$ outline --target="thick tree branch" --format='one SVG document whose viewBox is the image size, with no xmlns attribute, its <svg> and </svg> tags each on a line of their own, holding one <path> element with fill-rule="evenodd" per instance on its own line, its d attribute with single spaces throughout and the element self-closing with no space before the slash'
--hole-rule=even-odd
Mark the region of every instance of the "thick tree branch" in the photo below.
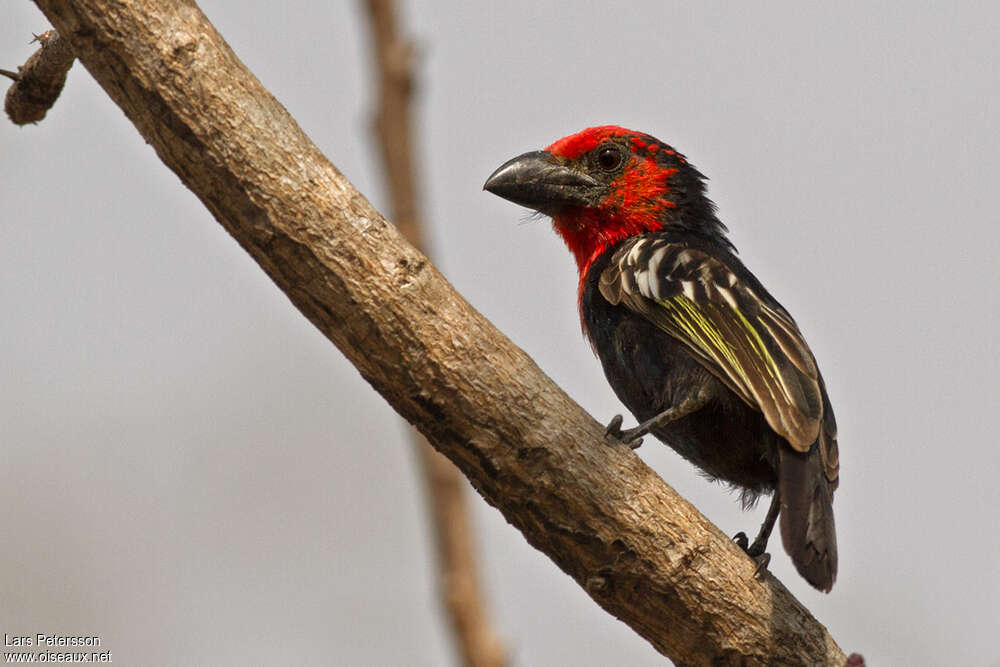
<svg viewBox="0 0 1000 667">
<path fill-rule="evenodd" d="M 193 3 L 146 0 L 36 0 L 82 62 L 162 158 L 301 310 L 356 366 L 365 379 L 467 475 L 479 492 L 539 549 L 584 587 L 594 600 L 680 664 L 844 665 L 845 657 L 822 626 L 775 579 L 755 580 L 751 560 L 626 448 L 606 446 L 602 428 L 537 368 L 535 364 L 456 293 L 424 256 L 407 243 L 321 154 L 287 113 L 243 65 Z"/>
<path fill-rule="evenodd" d="M 411 430 L 421 465 L 436 549 L 440 595 L 462 663 L 468 667 L 502 667 L 506 662 L 504 650 L 488 618 L 481 588 L 465 481 L 461 472 L 416 430 Z M 374 116 L 374 131 L 391 200 L 393 221 L 406 239 L 422 252 L 427 252 L 423 236 L 416 176 L 411 115 L 415 57 L 412 45 L 398 32 L 395 0 L 366 0 L 371 30 L 371 45 L 378 84 L 378 102 Z"/>
</svg>

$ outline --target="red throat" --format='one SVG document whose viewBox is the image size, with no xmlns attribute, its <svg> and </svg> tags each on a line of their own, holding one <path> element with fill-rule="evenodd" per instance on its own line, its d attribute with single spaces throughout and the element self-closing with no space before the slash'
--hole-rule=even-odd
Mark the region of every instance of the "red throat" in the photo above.
<svg viewBox="0 0 1000 667">
<path fill-rule="evenodd" d="M 623 173 L 611 184 L 607 198 L 597 207 L 572 209 L 553 218 L 554 227 L 566 243 L 576 260 L 580 276 L 580 295 L 589 267 L 602 253 L 621 242 L 634 236 L 663 229 L 675 204 L 668 196 L 670 190 L 667 181 L 677 170 L 663 167 L 650 158 L 633 157 Z"/>
<path fill-rule="evenodd" d="M 609 224 L 603 217 L 601 211 L 593 209 L 583 209 L 558 216 L 553 219 L 554 229 L 563 239 L 576 260 L 582 286 L 583 280 L 593 262 L 606 250 L 634 235 L 658 229 L 631 223 L 636 222 L 626 218 L 618 224 Z"/>
<path fill-rule="evenodd" d="M 662 222 L 646 216 L 622 216 L 609 219 L 604 216 L 604 212 L 598 209 L 582 209 L 553 218 L 553 226 L 563 239 L 575 258 L 579 272 L 578 298 L 582 297 L 586 277 L 593 262 L 602 254 L 622 241 L 637 235 L 662 229 Z"/>
</svg>

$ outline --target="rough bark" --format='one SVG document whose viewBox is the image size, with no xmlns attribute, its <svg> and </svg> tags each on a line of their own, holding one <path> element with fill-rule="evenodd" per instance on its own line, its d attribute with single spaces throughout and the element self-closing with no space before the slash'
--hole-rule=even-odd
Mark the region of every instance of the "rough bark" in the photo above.
<svg viewBox="0 0 1000 667">
<path fill-rule="evenodd" d="M 37 0 L 37 4 L 71 45 L 80 60 L 161 157 L 310 320 L 355 364 L 362 376 L 468 476 L 477 490 L 536 546 L 579 583 L 599 605 L 629 625 L 678 664 L 844 665 L 845 657 L 827 632 L 774 578 L 754 579 L 754 564 L 729 539 L 672 490 L 628 448 L 607 446 L 601 427 L 453 289 L 424 256 L 404 240 L 318 151 L 280 104 L 255 79 L 193 3 L 146 0 Z"/>
<path fill-rule="evenodd" d="M 424 482 L 435 547 L 441 601 L 448 618 L 458 654 L 466 667 L 502 667 L 506 662 L 505 651 L 489 620 L 481 586 L 466 484 L 462 473 L 416 430 L 411 429 Z M 411 104 L 414 90 L 415 48 L 397 29 L 397 14 L 394 0 L 366 0 L 371 31 L 371 46 L 378 86 L 378 101 L 374 114 L 373 128 L 391 201 L 392 220 L 407 240 L 422 252 L 427 252 L 421 220 L 415 164 Z"/>
</svg>

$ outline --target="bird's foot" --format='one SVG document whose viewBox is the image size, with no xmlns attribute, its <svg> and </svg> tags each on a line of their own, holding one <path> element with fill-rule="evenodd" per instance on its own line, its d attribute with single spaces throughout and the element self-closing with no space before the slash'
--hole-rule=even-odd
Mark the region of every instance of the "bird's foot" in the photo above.
<svg viewBox="0 0 1000 667">
<path fill-rule="evenodd" d="M 745 549 L 746 553 L 752 558 L 755 558 L 764 554 L 766 549 L 766 541 L 758 538 L 749 547 Z"/>
<path fill-rule="evenodd" d="M 642 439 L 641 435 L 645 433 L 639 428 L 630 429 L 622 431 L 621 426 L 623 422 L 622 414 L 618 414 L 610 421 L 605 431 L 605 437 L 618 442 L 626 444 L 632 449 L 636 449 L 642 445 Z"/>
<path fill-rule="evenodd" d="M 770 561 L 770 554 L 765 552 L 766 546 L 766 542 L 759 539 L 755 540 L 753 544 L 749 544 L 748 536 L 742 531 L 733 536 L 733 540 L 756 564 L 754 575 L 758 579 L 762 578 L 767 569 Z"/>
</svg>

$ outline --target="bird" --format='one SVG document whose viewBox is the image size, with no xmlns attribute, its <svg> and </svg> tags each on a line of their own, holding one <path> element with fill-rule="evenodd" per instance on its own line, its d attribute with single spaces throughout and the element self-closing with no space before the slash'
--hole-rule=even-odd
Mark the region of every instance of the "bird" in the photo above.
<svg viewBox="0 0 1000 667">
<path fill-rule="evenodd" d="M 554 142 L 544 150 L 524 153 L 505 162 L 485 181 L 484 190 L 548 217 L 574 257 L 579 271 L 578 302 L 582 328 L 615 394 L 640 423 L 623 431 L 621 414 L 608 424 L 606 437 L 635 448 L 648 433 L 665 443 L 709 477 L 738 490 L 744 509 L 752 508 L 762 495 L 772 494 L 767 515 L 752 545 L 742 531 L 733 538 L 757 564 L 758 575 L 768 566 L 767 542 L 779 515 L 781 540 L 799 574 L 815 588 L 829 593 L 836 579 L 838 563 L 833 496 L 840 480 L 836 419 L 817 363 L 794 319 L 742 263 L 713 202 L 706 196 L 706 178 L 677 150 L 648 134 L 610 125 L 589 128 Z"/>
</svg>

